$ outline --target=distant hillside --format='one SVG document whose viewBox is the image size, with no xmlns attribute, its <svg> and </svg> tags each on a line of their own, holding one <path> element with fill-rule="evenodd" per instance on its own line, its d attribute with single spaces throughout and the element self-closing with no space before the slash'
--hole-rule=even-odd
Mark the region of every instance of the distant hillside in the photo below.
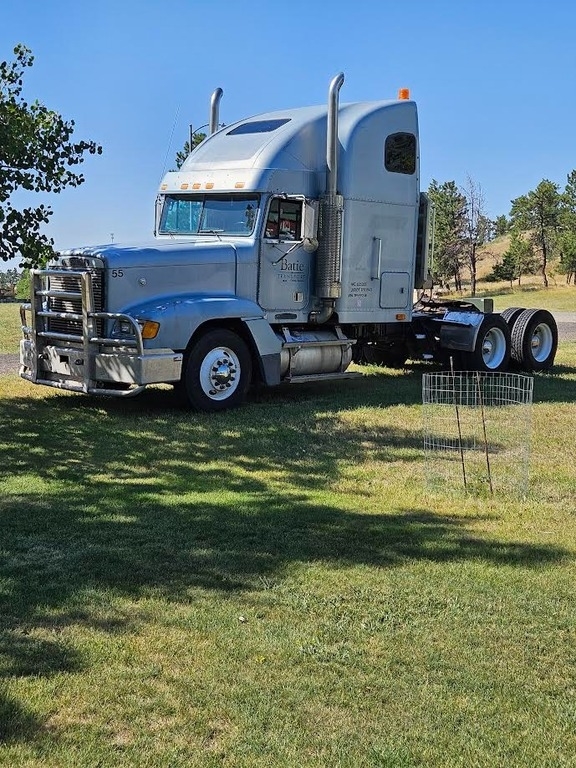
<svg viewBox="0 0 576 768">
<path fill-rule="evenodd" d="M 496 295 L 502 292 L 508 292 L 510 288 L 510 283 L 506 281 L 495 283 L 485 281 L 485 277 L 490 274 L 495 264 L 502 259 L 510 244 L 510 235 L 503 235 L 478 249 L 477 286 L 477 294 L 483 294 Z M 551 288 L 556 287 L 562 287 L 566 285 L 566 277 L 556 272 L 555 268 L 557 264 L 553 261 L 549 264 L 547 272 Z M 541 274 L 522 276 L 520 290 L 530 290 L 542 288 L 542 278 Z M 469 290 L 469 275 L 465 269 L 463 275 L 463 286 L 464 296 Z M 514 280 L 513 289 L 518 290 L 518 283 Z"/>
<path fill-rule="evenodd" d="M 499 237 L 485 245 L 481 246 L 478 250 L 479 255 L 478 272 L 478 278 L 482 279 L 492 271 L 494 265 L 502 259 L 504 253 L 508 250 L 510 242 L 510 235 L 506 234 Z"/>
</svg>

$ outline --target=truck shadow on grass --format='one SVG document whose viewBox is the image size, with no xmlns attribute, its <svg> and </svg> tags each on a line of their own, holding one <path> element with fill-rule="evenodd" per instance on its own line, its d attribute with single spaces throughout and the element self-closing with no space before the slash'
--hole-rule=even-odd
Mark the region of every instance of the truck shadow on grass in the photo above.
<svg viewBox="0 0 576 768">
<path fill-rule="evenodd" d="M 576 368 L 558 364 L 549 372 L 535 375 L 534 394 L 534 401 L 549 402 L 572 402 L 576 401 Z"/>
<path fill-rule="evenodd" d="M 433 562 L 477 561 L 535 569 L 571 556 L 564 548 L 476 537 L 465 515 L 453 516 L 422 507 L 406 509 L 391 505 L 355 476 L 343 477 L 341 468 L 379 462 L 404 470 L 407 482 L 414 482 L 410 467 L 421 458 L 419 432 L 392 424 L 349 422 L 343 399 L 328 393 L 259 402 L 238 411 L 213 415 L 185 413 L 168 406 L 169 390 L 153 390 L 138 401 L 106 401 L 51 393 L 40 399 L 11 398 L 0 401 L 0 465 L 4 491 L 0 501 L 1 548 L 0 578 L 7 586 L 0 600 L 0 674 L 4 683 L 17 676 L 46 676 L 83 669 L 87 663 L 74 647 L 58 639 L 59 629 L 82 624 L 106 633 L 133 631 L 142 618 L 120 614 L 112 608 L 104 616 L 87 595 L 112 593 L 137 598 L 152 592 L 170 601 L 188 603 L 201 593 L 227 594 L 258 591 L 267 580 L 281 580 L 295 565 L 315 562 L 342 567 L 363 565 L 386 569 L 417 560 Z M 0 696 L 1 742 L 58 737 L 7 692 Z M 382 399 L 382 393 L 369 390 L 370 406 Z M 353 484 L 340 495 L 332 489 L 345 482 Z M 348 390 L 349 408 L 358 404 L 353 390 Z"/>
<path fill-rule="evenodd" d="M 347 381 L 320 382 L 303 385 L 282 385 L 276 388 L 264 389 L 256 389 L 249 395 L 249 403 L 263 403 L 269 405 L 277 403 L 309 402 L 318 405 L 336 402 L 335 407 L 387 407 L 400 404 L 411 405 L 422 402 L 422 378 L 425 373 L 448 373 L 446 368 L 432 363 L 418 362 L 409 362 L 404 370 L 394 370 L 374 367 L 356 367 L 364 375 L 360 378 Z M 561 364 L 556 364 L 551 371 L 534 373 L 510 369 L 509 373 L 534 377 L 534 401 L 551 402 L 572 402 L 576 400 L 576 368 Z"/>
</svg>

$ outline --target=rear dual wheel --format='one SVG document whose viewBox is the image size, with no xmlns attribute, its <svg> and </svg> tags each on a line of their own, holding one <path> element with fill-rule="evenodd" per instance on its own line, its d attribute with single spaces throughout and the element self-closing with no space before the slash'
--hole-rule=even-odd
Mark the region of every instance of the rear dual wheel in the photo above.
<svg viewBox="0 0 576 768">
<path fill-rule="evenodd" d="M 520 314 L 526 310 L 520 307 L 511 307 L 504 310 L 499 315 L 505 320 L 509 327 L 511 332 L 516 321 Z"/>
<path fill-rule="evenodd" d="M 487 372 L 497 372 L 506 370 L 510 361 L 511 349 L 511 340 L 510 331 L 507 323 L 499 314 L 486 314 L 483 319 L 478 330 L 474 351 L 462 353 L 462 364 L 465 369 Z"/>
<path fill-rule="evenodd" d="M 513 361 L 518 364 L 521 369 L 528 371 L 539 371 L 548 369 L 553 365 L 558 343 L 558 333 L 556 321 L 551 313 L 546 310 L 538 309 L 527 309 L 520 313 L 513 324 L 511 337 L 512 345 L 511 355 Z"/>
</svg>

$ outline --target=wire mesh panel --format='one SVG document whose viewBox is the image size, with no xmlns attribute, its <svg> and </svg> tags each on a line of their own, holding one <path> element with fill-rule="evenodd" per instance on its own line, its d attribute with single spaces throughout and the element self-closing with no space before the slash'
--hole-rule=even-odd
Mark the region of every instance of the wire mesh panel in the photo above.
<svg viewBox="0 0 576 768">
<path fill-rule="evenodd" d="M 428 484 L 437 490 L 448 491 L 460 488 L 470 492 L 505 493 L 524 495 L 528 489 L 530 450 L 531 410 L 533 395 L 533 377 L 510 373 L 458 372 L 435 372 L 423 374 L 423 421 L 425 476 Z"/>
</svg>

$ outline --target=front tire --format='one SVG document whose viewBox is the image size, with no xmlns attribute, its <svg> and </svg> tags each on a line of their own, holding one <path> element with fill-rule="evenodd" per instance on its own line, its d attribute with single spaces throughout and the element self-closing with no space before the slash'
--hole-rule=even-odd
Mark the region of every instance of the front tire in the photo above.
<svg viewBox="0 0 576 768">
<path fill-rule="evenodd" d="M 188 401 L 193 408 L 200 411 L 213 412 L 238 407 L 244 402 L 252 377 L 252 364 L 250 352 L 246 344 L 238 334 L 225 329 L 214 329 L 199 338 L 193 345 L 188 354 L 184 371 L 183 382 Z"/>
<path fill-rule="evenodd" d="M 508 368 L 511 352 L 511 339 L 510 330 L 506 321 L 499 314 L 487 314 L 480 325 L 477 336 L 475 348 L 472 352 L 463 353 L 462 358 L 465 369 L 485 372 L 497 372 L 504 371 Z"/>
<path fill-rule="evenodd" d="M 512 332 L 512 359 L 525 371 L 539 371 L 548 369 L 553 365 L 558 343 L 558 333 L 556 321 L 551 313 L 546 310 L 527 309 L 517 319 Z"/>
</svg>

